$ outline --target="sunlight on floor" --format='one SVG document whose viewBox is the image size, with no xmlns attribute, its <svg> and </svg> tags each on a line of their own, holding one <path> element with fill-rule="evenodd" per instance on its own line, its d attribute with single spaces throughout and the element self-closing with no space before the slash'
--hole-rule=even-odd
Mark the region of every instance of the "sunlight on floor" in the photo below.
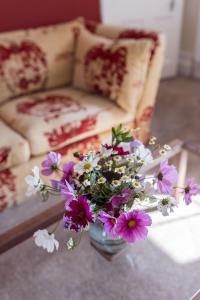
<svg viewBox="0 0 200 300">
<path fill-rule="evenodd" d="M 153 226 L 149 231 L 149 239 L 164 252 L 173 259 L 176 263 L 183 264 L 191 263 L 200 259 L 200 194 L 193 202 L 189 207 L 181 203 L 178 209 L 168 217 L 164 217 L 157 212 L 152 213 Z"/>
</svg>

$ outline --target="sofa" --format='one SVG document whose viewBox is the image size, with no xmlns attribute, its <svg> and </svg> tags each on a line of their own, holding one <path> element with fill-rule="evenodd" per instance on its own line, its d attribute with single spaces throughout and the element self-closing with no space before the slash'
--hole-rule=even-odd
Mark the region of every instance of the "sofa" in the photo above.
<svg viewBox="0 0 200 300">
<path fill-rule="evenodd" d="M 44 27 L 0 33 L 0 173 L 0 211 L 29 199 L 25 195 L 26 191 L 25 176 L 30 174 L 33 165 L 39 165 L 48 151 L 59 151 L 63 156 L 65 161 L 73 158 L 73 152 L 82 152 L 97 146 L 107 138 L 111 128 L 121 123 L 130 129 L 141 128 L 133 133 L 144 142 L 148 140 L 150 132 L 150 126 L 164 57 L 165 39 L 162 33 L 136 29 L 111 26 L 79 18 L 70 22 Z M 80 58 L 77 53 L 81 54 L 89 46 L 86 42 L 87 37 L 93 45 L 93 38 L 102 42 L 115 45 L 116 51 L 105 52 L 100 46 L 93 49 L 81 69 Z M 123 58 L 124 49 L 130 52 L 130 62 L 123 74 L 121 74 L 126 62 Z M 146 60 L 146 67 L 139 67 L 131 48 L 138 54 L 143 65 Z M 85 32 L 82 38 L 82 42 L 88 46 L 80 44 L 79 37 L 81 31 Z M 114 101 L 119 92 L 121 93 L 119 103 Z M 140 49 L 148 44 L 148 53 Z M 123 83 L 123 94 L 118 86 Z M 126 85 L 124 85 L 123 78 L 124 73 L 126 77 Z M 115 82 L 115 87 L 111 89 L 113 82 Z M 100 67 L 102 72 L 96 71 Z M 136 71 L 132 72 L 133 66 Z M 93 62 L 89 65 L 91 58 Z"/>
</svg>

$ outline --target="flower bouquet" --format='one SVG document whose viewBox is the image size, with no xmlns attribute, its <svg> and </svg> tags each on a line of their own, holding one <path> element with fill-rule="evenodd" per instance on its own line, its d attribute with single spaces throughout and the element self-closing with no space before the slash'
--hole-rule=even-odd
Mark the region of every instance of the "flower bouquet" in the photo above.
<svg viewBox="0 0 200 300">
<path fill-rule="evenodd" d="M 75 161 L 70 161 L 61 167 L 61 155 L 58 153 L 50 152 L 42 163 L 41 172 L 44 176 L 50 176 L 56 173 L 57 179 L 51 179 L 51 185 L 44 184 L 39 175 L 39 169 L 36 165 L 33 169 L 33 176 L 27 176 L 25 179 L 28 185 L 27 195 L 30 195 L 39 192 L 45 201 L 51 194 L 59 196 L 63 199 L 63 206 L 65 206 L 65 212 L 63 216 L 63 228 L 72 231 L 81 233 L 88 228 L 89 224 L 97 224 L 102 227 L 102 232 L 112 240 L 121 240 L 131 243 L 145 239 L 148 233 L 147 227 L 152 225 L 152 221 L 150 215 L 145 211 L 145 207 L 149 204 L 154 203 L 159 211 L 165 216 L 169 215 L 177 205 L 177 201 L 174 197 L 176 188 L 181 189 L 186 205 L 190 204 L 193 196 L 197 194 L 200 190 L 200 185 L 193 183 L 193 180 L 188 180 L 185 187 L 176 187 L 177 177 L 177 171 L 175 166 L 169 164 L 164 156 L 171 148 L 167 145 L 162 146 L 158 144 L 155 137 L 151 137 L 147 148 L 140 141 L 134 138 L 130 131 L 123 129 L 121 125 L 116 128 L 112 128 L 112 140 L 108 143 L 102 144 L 97 152 L 92 149 L 87 153 L 74 153 Z M 34 235 L 36 244 L 51 252 L 59 247 L 59 243 L 55 238 L 54 233 L 50 233 L 45 229 L 36 231 Z M 163 159 L 158 170 L 152 175 L 146 174 L 145 169 L 153 161 L 154 157 L 162 154 Z M 78 243 L 75 238 L 70 237 L 66 242 L 68 250 L 74 248 Z"/>
</svg>

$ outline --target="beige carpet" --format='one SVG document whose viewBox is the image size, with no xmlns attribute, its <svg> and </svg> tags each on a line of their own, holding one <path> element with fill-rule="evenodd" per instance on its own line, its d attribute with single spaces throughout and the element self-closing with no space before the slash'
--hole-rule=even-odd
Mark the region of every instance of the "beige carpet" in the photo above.
<svg viewBox="0 0 200 300">
<path fill-rule="evenodd" d="M 85 235 L 79 247 L 72 252 L 66 252 L 64 246 L 55 254 L 49 255 L 34 246 L 32 238 L 22 244 L 0 256 L 0 300 L 7 300 L 111 300 L 189 300 L 190 296 L 200 287 L 200 200 L 198 199 L 187 210 L 184 205 L 171 217 L 163 219 L 156 213 L 151 214 L 155 225 L 150 229 L 149 240 L 140 242 L 130 247 L 127 251 L 116 258 L 112 263 L 108 262 L 102 257 L 90 246 L 87 235 Z M 200 83 L 180 78 L 162 82 L 160 89 L 152 128 L 153 134 L 158 136 L 163 141 L 168 141 L 173 138 L 179 138 L 200 140 Z M 200 177 L 199 167 L 200 158 L 192 157 L 189 172 Z M 57 236 L 64 244 L 65 238 L 64 231 L 60 228 Z"/>
</svg>

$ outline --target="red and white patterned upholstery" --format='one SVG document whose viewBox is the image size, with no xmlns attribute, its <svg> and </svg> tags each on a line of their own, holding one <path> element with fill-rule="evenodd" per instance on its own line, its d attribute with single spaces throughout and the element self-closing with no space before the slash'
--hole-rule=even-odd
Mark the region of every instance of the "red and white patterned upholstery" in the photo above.
<svg viewBox="0 0 200 300">
<path fill-rule="evenodd" d="M 0 120 L 0 131 L 1 135 L 0 142 L 0 170 L 28 161 L 30 157 L 30 150 L 28 142 L 24 139 L 22 137 Z"/>
<path fill-rule="evenodd" d="M 75 30 L 79 23 L 78 19 L 77 21 L 51 26 L 43 27 L 35 29 L 24 30 L 0 34 L 0 102 L 10 98 L 29 93 L 34 91 L 62 86 L 70 83 L 72 78 L 73 59 L 75 47 Z"/>
<path fill-rule="evenodd" d="M 148 70 L 147 77 L 145 83 L 142 97 L 138 105 L 135 116 L 135 126 L 142 128 L 140 136 L 144 141 L 149 134 L 150 126 L 154 108 L 159 83 L 163 64 L 165 47 L 166 43 L 165 37 L 162 33 L 158 32 L 124 27 L 120 26 L 116 26 L 108 25 L 82 19 L 82 23 L 90 32 L 98 35 L 116 40 L 129 39 L 135 39 L 139 40 L 144 38 L 153 41 L 153 47 L 151 53 Z"/>
<path fill-rule="evenodd" d="M 29 143 L 32 155 L 39 155 L 53 149 L 57 149 L 88 137 L 108 130 L 120 123 L 124 123 L 134 120 L 133 115 L 125 112 L 114 103 L 109 101 L 105 98 L 78 90 L 71 88 L 65 88 L 52 91 L 34 94 L 11 101 L 1 106 L 0 115 L 7 123 L 25 137 Z"/>
<path fill-rule="evenodd" d="M 79 32 L 75 57 L 75 64 L 73 82 L 74 86 L 90 92 L 95 92 L 108 98 L 116 102 L 125 110 L 134 114 L 138 103 L 141 98 L 144 87 L 151 51 L 153 45 L 152 42 L 147 39 L 135 40 L 127 40 L 115 41 L 92 34 L 84 28 Z"/>
</svg>

